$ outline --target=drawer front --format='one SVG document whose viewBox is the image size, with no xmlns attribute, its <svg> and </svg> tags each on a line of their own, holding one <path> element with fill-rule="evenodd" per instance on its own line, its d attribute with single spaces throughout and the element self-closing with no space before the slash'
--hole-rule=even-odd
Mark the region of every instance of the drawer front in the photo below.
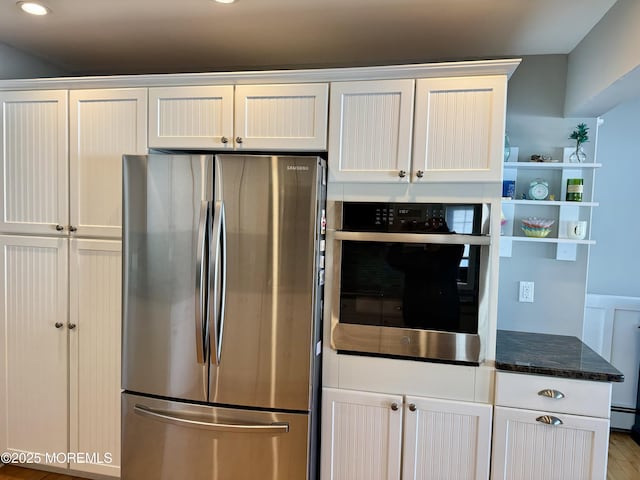
<svg viewBox="0 0 640 480">
<path fill-rule="evenodd" d="M 609 418 L 610 414 L 611 392 L 611 384 L 607 382 L 599 382 L 523 374 L 496 372 L 496 391 L 495 404 L 503 406 L 587 416 L 605 418 Z"/>
</svg>

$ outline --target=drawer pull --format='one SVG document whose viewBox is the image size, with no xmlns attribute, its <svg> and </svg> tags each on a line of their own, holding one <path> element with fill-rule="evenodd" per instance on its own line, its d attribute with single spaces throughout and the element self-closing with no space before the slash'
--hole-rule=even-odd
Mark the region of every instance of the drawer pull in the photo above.
<svg viewBox="0 0 640 480">
<path fill-rule="evenodd" d="M 537 418 L 536 417 L 536 421 L 537 421 L 544 424 L 555 426 L 561 425 L 564 423 L 559 418 L 552 416 L 548 415 L 544 415 Z"/>
<path fill-rule="evenodd" d="M 565 397 L 565 395 L 561 392 L 557 390 L 553 389 L 546 389 L 539 391 L 538 394 L 540 396 L 546 397 L 554 399 L 561 399 Z"/>
</svg>

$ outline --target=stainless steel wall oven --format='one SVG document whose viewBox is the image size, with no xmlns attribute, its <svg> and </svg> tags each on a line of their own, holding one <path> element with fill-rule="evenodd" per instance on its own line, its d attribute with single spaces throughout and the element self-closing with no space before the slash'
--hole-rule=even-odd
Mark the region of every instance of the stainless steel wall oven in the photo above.
<svg viewBox="0 0 640 480">
<path fill-rule="evenodd" d="M 336 202 L 333 207 L 335 218 L 332 322 L 331 339 L 333 348 L 342 353 L 364 354 L 415 358 L 436 361 L 478 365 L 480 352 L 479 320 L 481 285 L 484 275 L 481 271 L 482 248 L 488 248 L 488 208 L 482 204 Z"/>
</svg>

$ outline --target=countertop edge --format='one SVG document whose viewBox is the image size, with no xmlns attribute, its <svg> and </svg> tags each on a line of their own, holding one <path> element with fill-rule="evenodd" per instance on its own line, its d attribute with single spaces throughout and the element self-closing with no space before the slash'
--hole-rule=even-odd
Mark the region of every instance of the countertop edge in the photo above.
<svg viewBox="0 0 640 480">
<path fill-rule="evenodd" d="M 551 368 L 536 366 L 516 365 L 509 363 L 496 361 L 495 366 L 496 370 L 519 373 L 530 374 L 543 375 L 563 378 L 594 381 L 605 382 L 624 382 L 624 375 L 609 374 L 605 373 L 574 370 L 569 369 Z"/>
</svg>

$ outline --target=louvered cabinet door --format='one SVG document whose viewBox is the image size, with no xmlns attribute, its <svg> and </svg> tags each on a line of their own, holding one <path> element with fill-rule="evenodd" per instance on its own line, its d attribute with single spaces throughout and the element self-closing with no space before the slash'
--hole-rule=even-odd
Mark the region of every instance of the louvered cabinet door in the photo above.
<svg viewBox="0 0 640 480">
<path fill-rule="evenodd" d="M 104 89 L 70 91 L 70 226 L 72 234 L 78 236 L 121 238 L 122 208 L 122 154 L 147 154 L 147 89 Z"/>
<path fill-rule="evenodd" d="M 324 388 L 322 394 L 322 423 L 321 480 L 400 480 L 400 469 L 402 417 L 402 396 Z"/>
<path fill-rule="evenodd" d="M 497 406 L 495 410 L 492 462 L 492 480 L 524 480 L 557 479 L 602 480 L 606 479 L 609 430 L 609 419 L 535 411 Z"/>
<path fill-rule="evenodd" d="M 119 477 L 120 457 L 120 401 L 121 301 L 121 242 L 96 240 L 72 239 L 70 251 L 70 312 L 69 316 L 70 400 L 70 451 L 90 452 L 99 456 L 103 460 L 102 464 L 95 463 L 71 464 L 73 470 Z"/>
<path fill-rule="evenodd" d="M 489 476 L 492 406 L 483 404 L 407 396 L 405 400 L 405 415 L 403 469 L 402 480 L 487 480 Z"/>
<path fill-rule="evenodd" d="M 420 79 L 416 81 L 416 91 L 412 180 L 436 182 L 482 181 L 501 181 L 502 169 L 506 106 L 506 76 L 481 76 L 473 77 Z M 418 172 L 424 172 L 419 178 Z"/>
<path fill-rule="evenodd" d="M 45 234 L 65 235 L 68 222 L 68 178 L 67 91 L 48 91 L 0 92 L 0 233 L 21 233 L 34 235 Z"/>
<path fill-rule="evenodd" d="M 63 238 L 24 237 L 12 235 L 0 237 L 0 386 L 0 452 L 28 452 L 40 454 L 42 464 L 46 453 L 67 452 L 68 404 L 68 361 L 67 260 L 68 240 Z M 54 464 L 64 468 L 66 464 Z"/>
<path fill-rule="evenodd" d="M 342 182 L 376 182 L 407 183 L 410 179 L 410 171 L 414 90 L 414 79 L 398 80 L 347 82 L 335 82 L 331 84 L 329 131 L 329 175 L 331 181 Z"/>
</svg>

